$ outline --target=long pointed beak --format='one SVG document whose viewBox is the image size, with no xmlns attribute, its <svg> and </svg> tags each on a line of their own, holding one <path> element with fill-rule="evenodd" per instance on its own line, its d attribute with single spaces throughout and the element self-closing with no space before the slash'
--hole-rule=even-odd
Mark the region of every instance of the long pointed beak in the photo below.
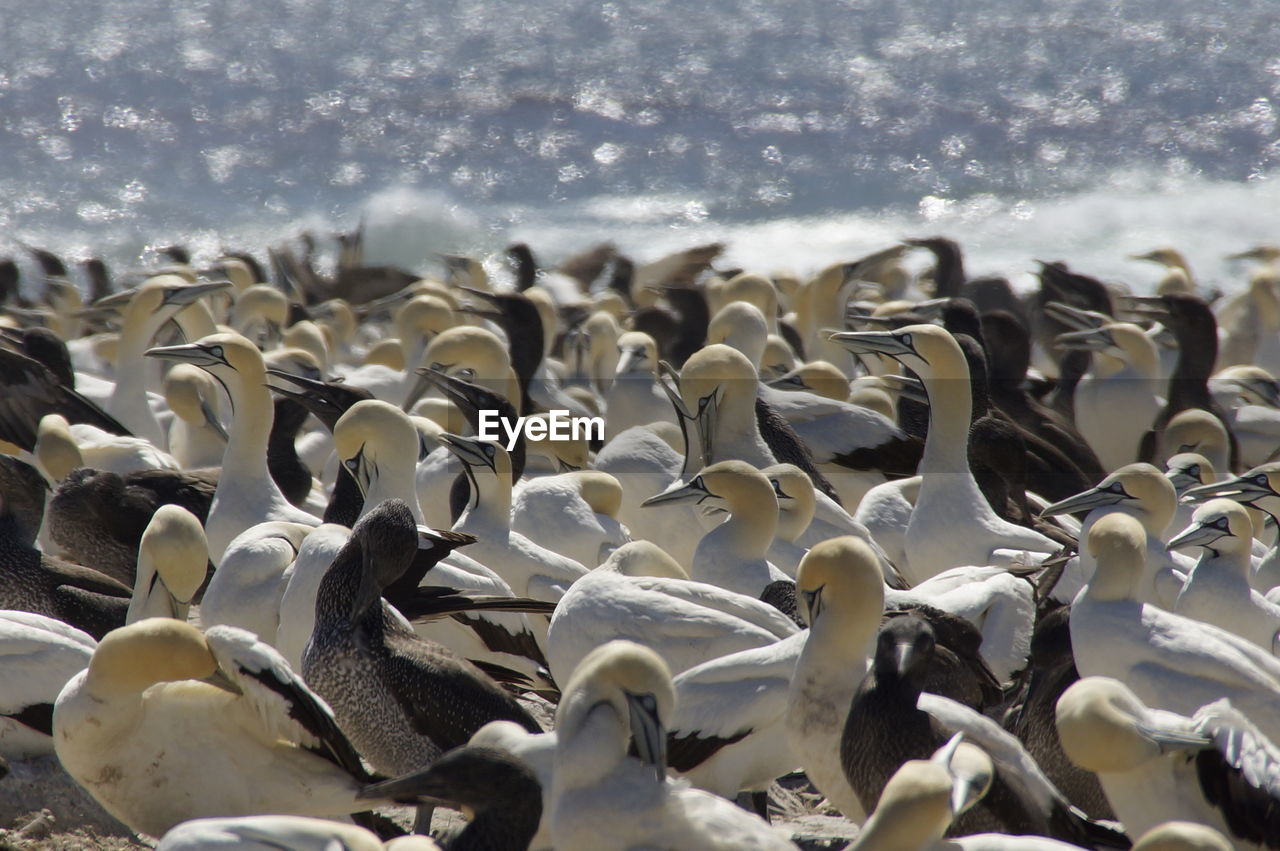
<svg viewBox="0 0 1280 851">
<path fill-rule="evenodd" d="M 206 424 L 221 438 L 224 443 L 229 441 L 229 436 L 223 425 L 210 405 L 207 401 L 201 400 L 200 408 Z"/>
<path fill-rule="evenodd" d="M 909 642 L 906 642 L 895 645 L 895 664 L 899 673 L 907 671 L 915 656 L 915 649 L 913 644 Z"/>
<path fill-rule="evenodd" d="M 699 400 L 699 409 L 695 420 L 699 436 L 700 446 L 704 465 L 708 465 L 714 462 L 713 456 L 718 423 L 719 389 L 708 396 Z"/>
<path fill-rule="evenodd" d="M 1095 487 L 1053 504 L 1047 507 L 1039 515 L 1045 517 L 1091 510 L 1095 508 L 1121 503 L 1125 497 L 1115 493 Z"/>
<path fill-rule="evenodd" d="M 174 305 L 185 306 L 191 304 L 206 294 L 227 289 L 233 286 L 229 280 L 213 282 L 203 282 L 185 285 L 180 287 L 176 286 L 165 290 L 164 301 L 165 305 Z"/>
<path fill-rule="evenodd" d="M 881 376 L 881 380 L 886 382 L 894 392 L 911 400 L 925 404 L 929 404 L 929 398 L 924 384 L 918 379 L 909 376 L 897 374 L 889 374 Z"/>
<path fill-rule="evenodd" d="M 204 347 L 197 344 L 183 344 L 172 346 L 151 348 L 144 352 L 144 356 L 179 362 L 190 363 L 197 366 L 205 367 L 225 363 L 223 359 L 216 357 Z"/>
<path fill-rule="evenodd" d="M 494 462 L 484 451 L 484 444 L 471 438 L 443 431 L 438 437 L 452 453 L 467 465 L 474 466 L 483 466 L 496 469 Z"/>
<path fill-rule="evenodd" d="M 1162 753 L 1174 752 L 1188 750 L 1200 750 L 1213 741 L 1207 737 L 1194 734 L 1154 728 L 1139 723 L 1136 727 L 1139 733 L 1148 739 L 1158 744 Z"/>
<path fill-rule="evenodd" d="M 711 495 L 706 489 L 700 478 L 695 478 L 689 483 L 672 487 L 658 494 L 645 499 L 641 504 L 642 507 L 649 507 L 659 505 L 699 501 Z"/>
<path fill-rule="evenodd" d="M 342 462 L 361 492 L 362 497 L 367 497 L 372 478 L 372 473 L 362 447 L 356 454 Z"/>
<path fill-rule="evenodd" d="M 658 717 L 656 700 L 652 694 L 634 695 L 627 691 L 626 695 L 633 737 L 639 757 L 644 763 L 654 766 L 657 781 L 661 783 L 665 780 L 667 760 L 667 737 L 661 721 Z"/>
<path fill-rule="evenodd" d="M 1228 498 L 1241 503 L 1248 503 L 1259 498 L 1274 495 L 1274 491 L 1270 487 L 1257 484 L 1253 479 L 1257 476 L 1247 473 L 1241 476 L 1194 487 L 1181 494 L 1183 499 L 1192 502 L 1201 502 L 1218 497 Z"/>
<path fill-rule="evenodd" d="M 373 799 L 390 800 L 405 804 L 422 804 L 453 807 L 446 796 L 450 793 L 449 785 L 436 777 L 431 766 L 418 771 L 396 778 L 368 785 L 359 790 L 356 797 L 360 799 Z"/>
<path fill-rule="evenodd" d="M 1206 547 L 1228 534 L 1222 530 L 1210 525 L 1194 522 L 1177 535 L 1170 539 L 1166 545 L 1166 549 L 1170 551 L 1198 546 Z"/>
<path fill-rule="evenodd" d="M 1257 379 L 1248 379 L 1235 381 L 1238 386 L 1263 400 L 1266 405 L 1272 408 L 1280 408 L 1280 383 L 1275 380 Z"/>
<path fill-rule="evenodd" d="M 1113 339 L 1108 331 L 1102 328 L 1097 328 L 1063 333 L 1055 337 L 1055 345 L 1059 348 L 1076 351 L 1102 351 L 1114 345 Z"/>
<path fill-rule="evenodd" d="M 856 354 L 881 354 L 896 358 L 905 355 L 913 353 L 912 349 L 904 344 L 895 333 L 887 332 L 864 331 L 858 332 L 844 331 L 832 334 L 828 339 Z"/>
<path fill-rule="evenodd" d="M 810 590 L 800 590 L 799 595 L 799 600 L 805 621 L 811 628 L 823 609 L 821 596 L 823 587 Z"/>
<path fill-rule="evenodd" d="M 1099 312 L 1085 310 L 1057 301 L 1050 301 L 1044 308 L 1045 312 L 1062 323 L 1079 331 L 1094 329 L 1113 321 L 1111 317 Z"/>
<path fill-rule="evenodd" d="M 641 362 L 644 356 L 644 350 L 634 347 L 628 347 L 622 351 L 615 369 L 615 376 L 622 376 L 632 372 L 635 364 Z"/>
</svg>

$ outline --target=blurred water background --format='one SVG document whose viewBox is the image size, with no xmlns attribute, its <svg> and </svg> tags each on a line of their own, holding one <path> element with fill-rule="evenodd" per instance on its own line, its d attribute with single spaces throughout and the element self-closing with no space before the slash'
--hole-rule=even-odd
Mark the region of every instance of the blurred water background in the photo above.
<svg viewBox="0 0 1280 851">
<path fill-rule="evenodd" d="M 629 0 L 0 0 L 0 252 L 13 252 L 18 239 L 126 267 L 149 259 L 156 246 L 182 242 L 209 259 L 223 246 L 257 251 L 310 227 L 320 233 L 368 221 L 368 260 L 430 270 L 430 250 L 490 251 L 521 238 L 547 263 L 607 238 L 640 260 L 713 239 L 728 244 L 727 261 L 763 271 L 785 267 L 801 272 L 912 236 L 948 234 L 966 245 L 971 273 L 1001 273 L 1025 282 L 1035 259 L 1067 259 L 1075 269 L 1144 288 L 1160 274 L 1125 255 L 1172 243 L 1183 249 L 1202 283 L 1234 290 L 1245 278 L 1222 255 L 1279 238 L 1280 9 L 1273 0 Z"/>
</svg>

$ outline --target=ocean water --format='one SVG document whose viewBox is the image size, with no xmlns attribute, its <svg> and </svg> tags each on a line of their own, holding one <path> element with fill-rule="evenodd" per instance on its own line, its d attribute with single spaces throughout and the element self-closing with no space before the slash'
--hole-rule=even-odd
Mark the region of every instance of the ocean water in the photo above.
<svg viewBox="0 0 1280 851">
<path fill-rule="evenodd" d="M 1246 274 L 1223 255 L 1280 238 L 1280 145 L 1275 102 L 1280 95 L 1280 11 L 1273 0 L 705 0 L 545 0 L 42 0 L 0 0 L 0 252 L 16 252 L 20 240 L 80 256 L 96 253 L 121 270 L 152 260 L 155 246 L 182 242 L 206 260 L 224 246 L 258 252 L 307 228 L 321 234 L 367 221 L 369 259 L 430 271 L 432 250 L 488 252 L 521 238 L 547 263 L 607 238 L 640 260 L 709 240 L 726 243 L 726 261 L 755 269 L 807 271 L 913 235 L 946 234 L 965 244 L 971 273 L 1001 273 L 1026 284 L 1035 260 L 1067 260 L 1074 268 L 1145 289 L 1159 272 L 1126 257 L 1168 243 L 1183 249 L 1201 283 L 1231 290 Z"/>
</svg>

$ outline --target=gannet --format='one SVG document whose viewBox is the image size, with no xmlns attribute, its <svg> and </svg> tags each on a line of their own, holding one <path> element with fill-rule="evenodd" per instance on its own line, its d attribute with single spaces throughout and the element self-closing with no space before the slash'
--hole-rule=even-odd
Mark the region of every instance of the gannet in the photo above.
<svg viewBox="0 0 1280 851">
<path fill-rule="evenodd" d="M 1201 409 L 1193 408 L 1181 411 L 1171 419 L 1158 440 L 1154 460 L 1157 465 L 1163 465 L 1174 455 L 1184 452 L 1195 452 L 1206 457 L 1216 470 L 1230 471 L 1230 436 L 1225 425 L 1209 412 Z"/>
<path fill-rule="evenodd" d="M 198 518 L 180 506 L 170 504 L 159 507 L 142 533 L 132 597 L 126 615 L 126 624 L 150 617 L 168 617 L 185 621 L 194 597 L 204 582 L 207 574 L 208 552 L 204 533 Z"/>
<path fill-rule="evenodd" d="M 305 816 L 261 815 L 232 818 L 204 818 L 185 821 L 166 832 L 156 847 L 160 851 L 218 851 L 233 848 L 243 851 L 326 851 L 337 848 L 347 851 L 382 851 L 384 845 L 373 832 L 361 826 Z"/>
<path fill-rule="evenodd" d="M 306 538 L 317 527 L 283 521 L 268 521 L 250 527 L 233 539 L 208 584 L 200 604 L 200 621 L 206 627 L 221 624 L 235 626 L 253 633 L 269 644 L 276 646 L 282 600 L 289 580 L 289 569 L 294 563 Z"/>
<path fill-rule="evenodd" d="M 1174 612 L 1216 626 L 1240 636 L 1273 653 L 1280 649 L 1280 605 L 1271 602 L 1249 585 L 1252 568 L 1250 556 L 1253 527 L 1246 509 L 1234 500 L 1219 497 L 1197 507 L 1190 524 L 1169 540 L 1168 549 L 1200 547 L 1205 551 L 1190 572 L 1173 608 Z"/>
<path fill-rule="evenodd" d="M 0 614 L 0 675 L 6 684 L 0 696 L 0 758 L 20 759 L 54 752 L 51 721 L 54 702 L 67 681 L 87 667 L 97 643 L 90 635 L 58 619 L 24 611 L 2 610 Z"/>
<path fill-rule="evenodd" d="M 91 467 L 123 475 L 141 470 L 156 469 L 180 470 L 178 462 L 168 453 L 158 449 L 150 441 L 139 438 L 115 435 L 91 425 L 79 424 L 70 425 L 60 414 L 50 414 L 42 418 L 37 429 L 37 439 L 33 451 L 37 464 L 53 482 L 63 481 L 77 467 Z"/>
<path fill-rule="evenodd" d="M 192 364 L 174 364 L 165 376 L 164 383 L 165 398 L 175 416 L 169 426 L 168 443 L 170 452 L 182 469 L 221 466 L 228 436 L 221 420 L 222 393 L 212 376 Z"/>
<path fill-rule="evenodd" d="M 1151 829 L 1137 838 L 1133 846 L 1134 851 L 1233 851 L 1233 845 L 1222 833 L 1208 826 L 1192 822 L 1175 820 L 1166 822 Z"/>
<path fill-rule="evenodd" d="M 60 693 L 52 715 L 55 745 L 61 765 L 111 813 L 133 829 L 156 838 L 180 822 L 193 818 L 278 813 L 336 816 L 365 809 L 355 795 L 370 778 L 324 702 L 302 683 L 277 653 L 244 631 L 214 626 L 204 636 L 192 625 L 169 619 L 152 617 L 114 631 L 100 642 L 86 670 L 74 677 Z"/>
<path fill-rule="evenodd" d="M 1165 463 L 1165 475 L 1174 486 L 1178 501 L 1177 508 L 1168 529 L 1172 531 L 1184 529 L 1191 521 L 1196 506 L 1190 501 L 1181 498 L 1193 488 L 1214 482 L 1218 478 L 1215 467 L 1208 459 L 1196 452 L 1182 452 L 1169 457 Z"/>
<path fill-rule="evenodd" d="M 404 620 L 381 600 L 382 591 L 406 571 L 418 551 L 418 530 L 407 504 L 392 498 L 375 507 L 359 523 L 325 575 L 316 596 L 316 626 L 303 654 L 303 678 L 334 707 L 335 716 L 363 755 L 378 771 L 401 776 L 431 762 L 443 751 L 466 743 L 472 734 L 490 720 L 513 720 L 534 733 L 541 729 L 521 706 L 480 670 L 438 644 L 419 638 Z M 435 558 L 444 554 L 458 543 L 441 538 L 436 543 Z"/>
<path fill-rule="evenodd" d="M 1097 564 L 1094 574 L 1071 608 L 1070 629 L 1077 669 L 1082 677 L 1109 676 L 1122 680 L 1145 702 L 1185 714 L 1222 697 L 1257 723 L 1269 738 L 1280 733 L 1273 708 L 1280 695 L 1280 662 L 1267 650 L 1222 629 L 1142 602 L 1137 594 L 1143 573 L 1147 535 L 1137 519 L 1115 512 L 1099 519 L 1088 532 L 1087 545 Z"/>
<path fill-rule="evenodd" d="M 1280 462 L 1271 462 L 1256 467 L 1237 477 L 1226 478 L 1188 490 L 1185 495 L 1189 501 L 1198 501 L 1221 497 L 1229 498 L 1263 512 L 1273 519 L 1280 514 Z M 1251 587 L 1264 594 L 1280 584 L 1280 548 L 1272 547 L 1262 558 L 1250 576 Z"/>
<path fill-rule="evenodd" d="M 472 744 L 456 748 L 444 754 L 427 767 L 401 777 L 370 785 L 362 793 L 376 800 L 391 798 L 403 803 L 434 803 L 444 801 L 469 813 L 468 823 L 446 840 L 449 848 L 528 849 L 537 831 L 543 810 L 542 789 L 534 772 L 519 759 L 499 749 Z"/>
<path fill-rule="evenodd" d="M 163 504 L 174 504 L 185 508 L 203 522 L 207 517 L 217 483 L 217 476 L 200 471 L 185 473 L 169 470 L 142 470 L 124 475 L 83 467 L 75 470 L 59 484 L 48 506 L 44 530 L 58 551 L 73 561 L 93 564 L 95 568 L 129 585 L 133 583 L 142 533 L 157 509 Z"/>
<path fill-rule="evenodd" d="M 795 847 L 757 817 L 720 798 L 666 779 L 666 726 L 675 698 L 669 671 L 653 651 L 627 642 L 608 642 L 585 658 L 568 684 L 557 711 L 555 769 L 549 812 L 553 846 L 564 851 L 603 851 L 639 847 L 723 849 L 787 849 Z M 634 742 L 639 759 L 627 757 L 629 743 Z"/>
<path fill-rule="evenodd" d="M 1208 382 L 1215 401 L 1227 412 L 1227 422 L 1239 445 L 1241 462 L 1250 467 L 1265 463 L 1280 443 L 1280 385 L 1268 371 L 1253 365 L 1231 366 L 1216 373 Z"/>
<path fill-rule="evenodd" d="M 982 802 L 960 818 L 952 829 L 959 834 L 984 830 L 1052 836 L 1091 846 L 1101 839 L 1112 845 L 1120 834 L 1092 824 L 1056 790 L 1016 739 L 988 718 L 946 697 L 922 692 L 926 669 L 935 647 L 933 630 L 920 618 L 895 618 L 882 628 L 876 643 L 872 666 L 852 700 L 841 739 L 840 756 L 846 778 L 867 810 L 874 810 L 886 783 L 905 760 L 926 758 L 959 732 L 986 750 L 996 765 L 991 790 Z"/>
<path fill-rule="evenodd" d="M 106 409 L 134 433 L 161 449 L 166 448 L 166 437 L 154 415 L 147 396 L 148 368 L 143 356 L 161 327 L 187 306 L 206 294 L 229 288 L 229 283 L 190 283 L 180 276 L 167 274 L 153 277 L 131 292 L 111 297 L 98 306 L 114 306 L 124 302 L 119 348 L 116 360 L 116 385 Z"/>
<path fill-rule="evenodd" d="M 499 443 L 445 433 L 440 437 L 452 453 L 462 461 L 471 484 L 471 497 L 468 505 L 453 527 L 454 531 L 473 534 L 478 538 L 469 555 L 498 573 L 518 594 L 555 603 L 573 581 L 586 573 L 586 569 L 578 562 L 533 543 L 526 537 L 512 530 L 510 524 L 512 475 L 510 455 Z"/>
<path fill-rule="evenodd" d="M 706 582 L 691 581 L 682 568 L 651 542 L 635 540 L 614 551 L 604 563 L 573 583 L 559 602 L 548 629 L 547 652 L 551 673 L 557 682 L 565 683 L 581 660 L 608 638 L 625 638 L 652 648 L 663 658 L 669 669 L 677 673 L 697 664 L 738 650 L 766 645 L 794 634 L 797 628 L 785 615 L 753 596 L 737 593 Z"/>
<path fill-rule="evenodd" d="M 1086 539 L 1092 526 L 1101 517 L 1111 513 L 1123 513 L 1137 518 L 1146 530 L 1147 544 L 1144 575 L 1138 590 L 1139 598 L 1170 610 L 1193 563 L 1188 557 L 1167 551 L 1165 544 L 1168 527 L 1175 513 L 1177 498 L 1173 484 L 1153 466 L 1145 463 L 1133 463 L 1117 469 L 1091 489 L 1048 506 L 1041 512 L 1045 516 L 1088 511 L 1080 533 L 1081 539 Z M 1086 547 L 1070 564 L 1053 592 L 1055 599 L 1069 601 L 1087 581 L 1094 568 L 1092 556 Z"/>
<path fill-rule="evenodd" d="M 1058 701 L 1057 724 L 1064 748 L 1074 762 L 1097 773 L 1119 819 L 1131 835 L 1138 835 L 1167 820 L 1186 819 L 1210 826 L 1230 835 L 1239 847 L 1273 847 L 1280 832 L 1280 750 L 1227 699 L 1220 699 L 1194 710 L 1191 714 L 1150 708 L 1126 685 L 1110 677 L 1088 677 L 1071 686 Z"/>
<path fill-rule="evenodd" d="M 778 520 L 777 498 L 767 477 L 751 465 L 740 460 L 725 460 L 705 467 L 688 483 L 649 497 L 643 504 L 649 506 L 692 501 L 703 511 L 722 511 L 729 515 L 726 520 L 706 533 L 698 545 L 689 570 L 690 578 L 757 598 L 775 581 L 788 581 L 788 576 L 767 560 L 767 552 L 772 544 Z"/>
<path fill-rule="evenodd" d="M 352 405 L 334 426 L 335 449 L 345 469 L 355 480 L 364 497 L 361 518 L 390 498 L 403 501 L 419 524 L 423 521 L 415 488 L 413 467 L 403 455 L 407 449 L 411 453 L 420 441 L 410 418 L 393 405 L 377 400 L 365 400 Z M 415 625 L 417 634 L 440 643 L 471 660 L 496 664 L 535 677 L 538 666 L 545 664 L 538 640 L 545 635 L 545 626 L 535 627 L 520 614 L 477 612 Z M 427 578 L 418 573 L 421 583 L 498 596 L 513 596 L 512 587 L 493 570 L 462 553 L 451 552 L 429 565 Z M 407 579 L 396 584 L 405 591 Z"/>
<path fill-rule="evenodd" d="M 779 511 L 774 540 L 767 554 L 768 560 L 793 579 L 800 562 L 809 545 L 798 543 L 811 526 L 816 507 L 815 492 L 811 481 L 801 469 L 792 464 L 780 464 L 767 467 L 761 471 L 769 480 L 774 489 Z"/>
<path fill-rule="evenodd" d="M 1079 846 L 1040 836 L 1015 836 L 989 833 L 946 839 L 942 838 L 948 827 L 987 793 L 994 777 L 994 767 L 989 756 L 979 748 L 966 742 L 958 734 L 926 760 L 911 760 L 903 764 L 885 786 L 875 811 L 850 847 L 851 851 L 1003 851 L 1068 851 Z"/>
<path fill-rule="evenodd" d="M 149 349 L 147 356 L 195 364 L 211 374 L 227 390 L 234 411 L 219 481 L 205 526 L 211 558 L 216 566 L 233 537 L 257 523 L 272 519 L 318 526 L 320 520 L 290 504 L 270 476 L 267 466 L 267 445 L 273 417 L 270 391 L 265 387 L 266 373 L 261 353 L 244 337 L 231 333 L 219 333 L 190 344 Z"/>
<path fill-rule="evenodd" d="M 607 442 L 628 428 L 653 422 L 665 422 L 676 423 L 676 415 L 668 398 L 656 383 L 658 360 L 657 343 L 647 334 L 632 331 L 622 334 L 617 341 L 619 356 L 613 378 L 604 396 L 607 411 L 605 440 Z"/>
<path fill-rule="evenodd" d="M 1059 335 L 1055 342 L 1063 349 L 1092 352 L 1092 365 L 1089 373 L 1081 378 L 1074 391 L 1074 409 L 1076 426 L 1108 472 L 1138 459 L 1139 444 L 1161 410 L 1156 393 L 1159 374 L 1156 346 L 1137 325 L 1113 322 L 1094 329 L 1075 331 Z"/>
<path fill-rule="evenodd" d="M 513 495 L 511 528 L 537 544 L 568 557 L 589 568 L 598 565 L 614 550 L 631 539 L 629 531 L 617 519 L 622 500 L 622 485 L 611 475 L 597 470 L 578 470 L 524 481 Z"/>
<path fill-rule="evenodd" d="M 852 350 L 889 355 L 919 375 L 929 397 L 929 434 L 920 468 L 922 481 L 908 527 L 904 548 L 908 563 L 908 578 L 918 583 L 950 567 L 991 564 L 995 549 L 1014 549 L 1047 555 L 1059 548 L 1052 540 L 1027 528 L 1008 523 L 996 515 L 979 490 L 967 461 L 967 436 L 972 405 L 963 353 L 949 333 L 938 326 L 914 325 L 892 332 L 840 332 L 831 338 Z"/>
<path fill-rule="evenodd" d="M 838 752 L 847 708 L 865 672 L 884 608 L 884 584 L 875 555 L 864 541 L 848 536 L 816 544 L 804 558 L 797 574 L 797 600 L 810 628 L 789 686 L 785 724 L 786 738 L 796 760 L 816 787 L 836 809 L 855 822 L 862 822 L 866 812 L 844 776 Z"/>
</svg>

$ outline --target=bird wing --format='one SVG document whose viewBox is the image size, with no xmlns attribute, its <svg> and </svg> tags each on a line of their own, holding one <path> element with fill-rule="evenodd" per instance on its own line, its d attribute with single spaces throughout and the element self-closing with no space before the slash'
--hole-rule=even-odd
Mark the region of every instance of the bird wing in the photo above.
<svg viewBox="0 0 1280 851">
<path fill-rule="evenodd" d="M 6 389 L 0 396 L 0 437 L 29 451 L 34 450 L 38 424 L 45 415 L 53 413 L 61 414 L 72 424 L 81 423 L 90 424 L 116 435 L 132 436 L 128 429 L 90 400 L 73 390 L 62 385 L 48 367 L 30 358 L 7 349 L 0 348 L 0 385 Z"/>
<path fill-rule="evenodd" d="M 1193 721 L 1196 731 L 1210 737 L 1213 745 L 1198 752 L 1196 759 L 1197 776 L 1206 800 L 1221 811 L 1228 826 L 1237 837 L 1259 844 L 1280 835 L 1280 751 L 1244 715 L 1233 708 L 1226 698 L 1207 705 L 1195 714 Z"/>
<path fill-rule="evenodd" d="M 371 782 L 373 778 L 363 765 L 357 752 L 340 729 L 329 706 L 304 683 L 279 652 L 246 630 L 225 624 L 208 628 L 205 638 L 220 670 L 254 708 L 268 734 L 295 743 L 328 760 L 363 782 Z"/>
<path fill-rule="evenodd" d="M 662 594 L 688 603 L 712 609 L 743 620 L 780 638 L 785 638 L 797 632 L 798 628 L 792 621 L 774 607 L 748 596 L 732 592 L 711 584 L 688 580 L 641 576 L 628 578 L 628 582 L 641 589 Z"/>
</svg>

